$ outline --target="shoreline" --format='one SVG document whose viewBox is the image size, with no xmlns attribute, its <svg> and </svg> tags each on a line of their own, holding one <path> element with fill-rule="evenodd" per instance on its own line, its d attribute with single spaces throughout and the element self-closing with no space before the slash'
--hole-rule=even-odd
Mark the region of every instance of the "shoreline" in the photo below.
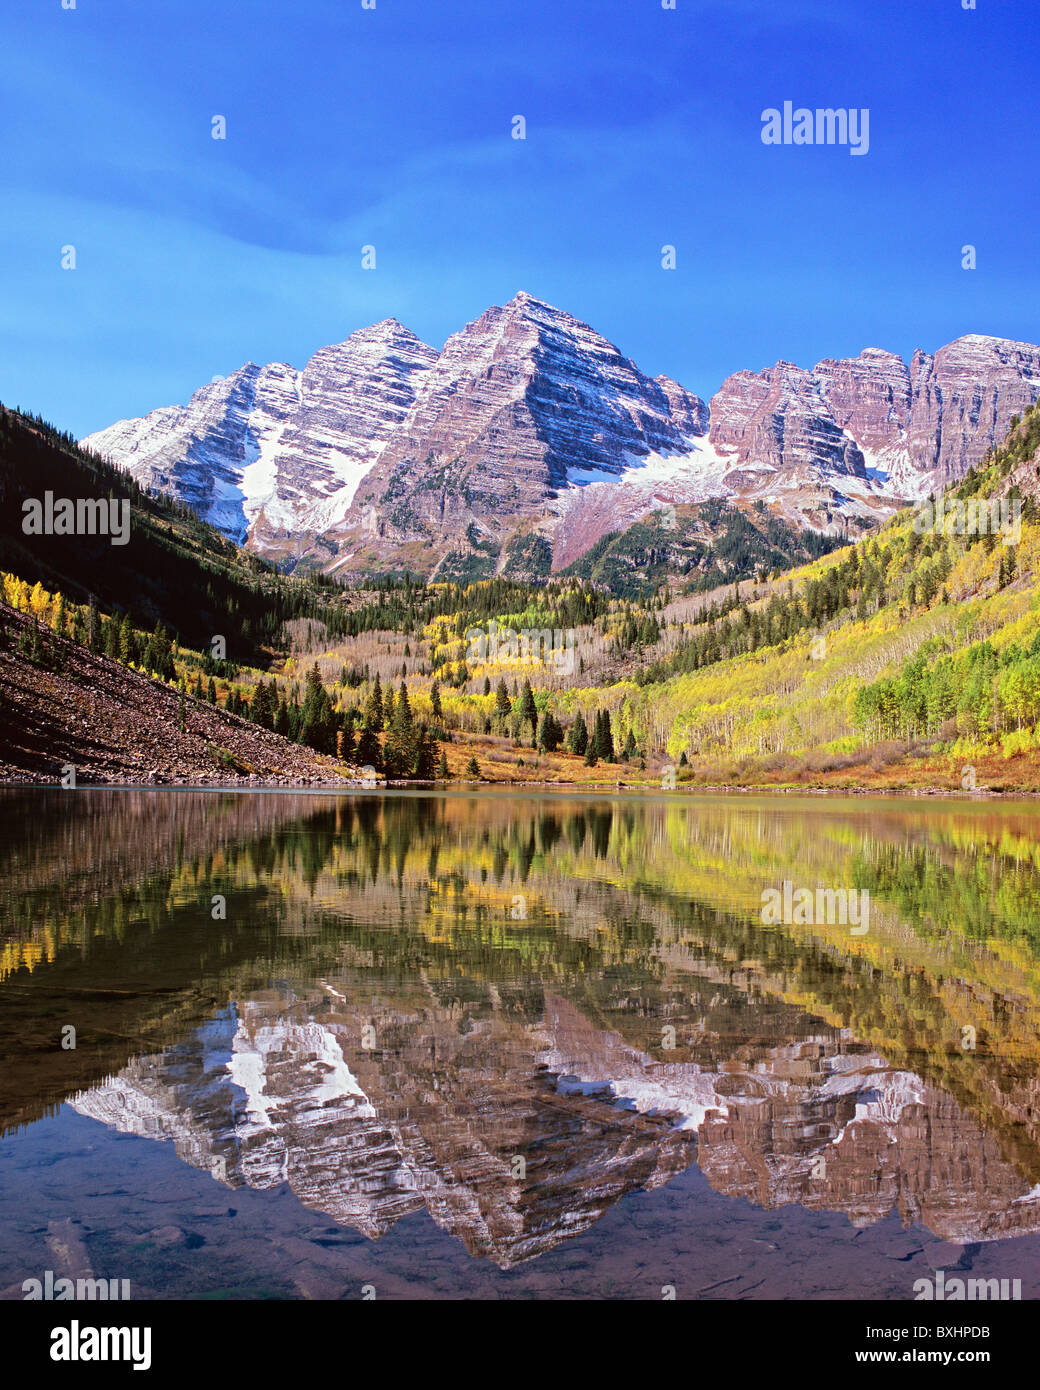
<svg viewBox="0 0 1040 1390">
<path fill-rule="evenodd" d="M 253 777 L 193 781 L 189 778 L 155 779 L 81 780 L 71 789 L 58 782 L 0 775 L 0 788 L 63 791 L 143 790 L 233 792 L 344 792 L 431 791 L 435 792 L 500 793 L 508 791 L 562 791 L 600 796 L 630 793 L 652 793 L 671 797 L 682 795 L 858 797 L 907 798 L 911 799 L 979 801 L 1040 799 L 1040 790 L 1011 788 L 993 789 L 982 787 L 971 790 L 936 786 L 890 787 L 865 785 L 841 786 L 712 783 L 688 784 L 667 789 L 652 781 L 637 783 L 594 783 L 553 780 L 498 781 L 377 779 L 374 783 L 360 779 L 289 778 L 265 780 Z"/>
</svg>

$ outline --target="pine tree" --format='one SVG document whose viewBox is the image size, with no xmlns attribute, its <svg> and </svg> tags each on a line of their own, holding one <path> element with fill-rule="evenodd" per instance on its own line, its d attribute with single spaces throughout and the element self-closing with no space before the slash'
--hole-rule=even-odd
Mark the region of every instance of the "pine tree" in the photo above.
<svg viewBox="0 0 1040 1390">
<path fill-rule="evenodd" d="M 128 614 L 124 614 L 118 630 L 118 658 L 121 663 L 128 664 L 134 659 L 135 653 L 134 637 Z"/>
<path fill-rule="evenodd" d="M 483 688 L 483 694 L 486 696 L 491 693 L 491 683 L 489 677 L 485 676 Z"/>
<path fill-rule="evenodd" d="M 466 770 L 467 776 L 478 778 L 482 777 L 480 766 L 475 756 L 471 756 L 467 765 Z"/>
<path fill-rule="evenodd" d="M 411 727 L 413 719 L 407 687 L 403 679 L 398 690 L 397 710 L 401 713 L 401 717 L 406 721 L 408 726 Z"/>
<path fill-rule="evenodd" d="M 443 719 L 443 711 L 440 697 L 438 681 L 435 679 L 432 684 L 430 693 L 431 699 L 432 717 L 439 722 Z"/>
<path fill-rule="evenodd" d="M 87 643 L 89 651 L 93 654 L 97 654 L 100 646 L 100 632 L 97 605 L 95 596 L 92 592 L 88 598 L 88 610 Z"/>
<path fill-rule="evenodd" d="M 432 780 L 435 775 L 435 752 L 433 742 L 425 726 L 420 726 L 416 738 L 412 774 L 416 779 L 425 780 Z"/>
<path fill-rule="evenodd" d="M 357 764 L 363 767 L 370 766 L 378 771 L 382 764 L 382 752 L 376 731 L 368 727 L 366 723 L 358 740 L 355 758 Z"/>
<path fill-rule="evenodd" d="M 289 725 L 288 707 L 284 694 L 278 705 L 274 720 L 273 728 L 275 733 L 283 737 L 288 737 Z M 210 684 L 212 687 L 212 678 Z"/>
<path fill-rule="evenodd" d="M 557 750 L 563 738 L 563 730 L 551 711 L 547 710 L 542 719 L 537 740 L 538 747 L 544 751 L 551 753 Z"/>
<path fill-rule="evenodd" d="M 413 775 L 417 756 L 418 742 L 406 686 L 402 681 L 398 694 L 383 749 L 383 760 L 387 773 L 392 776 L 407 777 Z"/>
<path fill-rule="evenodd" d="M 519 716 L 521 723 L 527 722 L 531 725 L 532 736 L 536 733 L 538 716 L 533 694 L 529 679 L 525 679 L 522 693 L 520 697 Z"/>
<path fill-rule="evenodd" d="M 321 752 L 331 752 L 334 745 L 334 723 L 330 699 L 321 679 L 319 667 L 316 661 L 307 675 L 304 701 L 300 716 L 299 741 Z"/>
<path fill-rule="evenodd" d="M 251 716 L 257 724 L 266 729 L 273 729 L 278 702 L 273 679 L 267 686 L 262 679 L 258 685 L 251 709 Z"/>
<path fill-rule="evenodd" d="M 372 689 L 365 707 L 365 727 L 372 732 L 378 732 L 384 728 L 384 714 L 380 681 L 377 673 Z"/>
<path fill-rule="evenodd" d="M 505 718 L 509 716 L 512 712 L 512 704 L 504 678 L 499 681 L 496 692 L 495 715 Z"/>
<path fill-rule="evenodd" d="M 582 713 L 580 709 L 576 714 L 568 736 L 567 745 L 569 752 L 577 756 L 584 756 L 588 748 L 589 738 L 587 727 Z"/>
<path fill-rule="evenodd" d="M 35 664 L 42 664 L 43 651 L 38 624 L 35 615 L 31 615 L 19 638 L 18 647 L 19 652 Z"/>
<path fill-rule="evenodd" d="M 146 643 L 142 654 L 141 663 L 146 672 L 159 674 L 160 658 L 157 637 L 159 629 L 158 623 Z"/>
<path fill-rule="evenodd" d="M 624 761 L 628 761 L 637 755 L 638 751 L 633 731 L 630 727 L 627 734 L 621 756 Z"/>
<path fill-rule="evenodd" d="M 615 762 L 616 758 L 610 719 L 610 711 L 605 709 L 598 712 L 596 718 L 594 739 L 597 757 L 604 761 Z"/>
<path fill-rule="evenodd" d="M 446 755 L 442 749 L 437 766 L 437 777 L 441 779 L 446 779 L 450 776 Z"/>
<path fill-rule="evenodd" d="M 158 622 L 149 638 L 143 663 L 146 669 L 153 671 L 164 679 L 172 678 L 175 668 L 172 657 L 171 645 L 169 637 L 162 625 Z"/>
<path fill-rule="evenodd" d="M 210 676 L 208 681 L 207 694 L 206 698 L 211 705 L 217 705 L 217 696 L 214 678 Z"/>
</svg>

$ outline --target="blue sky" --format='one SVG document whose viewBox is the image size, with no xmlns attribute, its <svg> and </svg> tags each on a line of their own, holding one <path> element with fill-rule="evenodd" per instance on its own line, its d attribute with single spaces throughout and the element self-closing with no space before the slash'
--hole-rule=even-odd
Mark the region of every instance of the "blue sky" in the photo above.
<svg viewBox="0 0 1040 1390">
<path fill-rule="evenodd" d="M 855 354 L 866 346 L 931 350 L 968 331 L 1040 340 L 1039 202 L 1036 146 L 1038 5 L 1032 0 L 891 0 L 680 0 L 668 11 L 656 0 L 377 0 L 373 11 L 356 0 L 78 0 L 74 11 L 45 0 L 2 15 L 0 178 L 0 396 L 79 434 L 187 397 L 195 387 L 250 360 L 302 363 L 316 348 L 391 315 L 434 345 L 521 287 L 593 324 L 650 374 L 666 373 L 707 398 L 732 370 Z M 839 146 L 764 146 L 760 113 L 789 99 L 797 106 L 870 108 L 870 153 L 859 158 Z M 978 269 L 961 269 L 961 245 L 977 246 Z M 661 269 L 661 245 L 677 247 L 677 269 Z M 77 269 L 61 270 L 61 246 L 76 246 Z M 361 269 L 362 245 L 376 245 L 376 270 Z M 214 114 L 226 116 L 227 140 L 210 138 Z M 510 138 L 515 114 L 527 118 L 527 140 Z"/>
</svg>

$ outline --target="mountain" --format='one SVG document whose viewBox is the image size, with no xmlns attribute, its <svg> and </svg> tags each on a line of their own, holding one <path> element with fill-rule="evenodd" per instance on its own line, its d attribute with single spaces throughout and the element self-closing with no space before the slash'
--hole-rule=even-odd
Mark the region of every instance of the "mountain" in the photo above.
<svg viewBox="0 0 1040 1390">
<path fill-rule="evenodd" d="M 837 535 L 864 529 L 939 485 L 957 479 L 1004 435 L 1013 416 L 1040 397 L 1040 347 L 972 334 L 906 363 L 894 354 L 869 347 L 854 359 L 820 361 L 811 371 L 783 361 L 761 372 L 740 371 L 726 379 L 709 405 L 666 376 L 648 377 L 612 343 L 570 315 L 522 292 L 450 337 L 439 354 L 390 318 L 316 354 L 300 372 L 284 364 L 248 365 L 196 392 L 186 407 L 169 407 L 90 435 L 82 443 L 126 469 L 143 485 L 171 492 L 230 535 L 262 554 L 325 569 L 345 577 L 405 569 L 440 579 L 469 579 L 498 573 L 531 580 L 572 566 L 605 536 L 624 533 L 654 510 L 723 498 L 741 506 L 757 501 L 792 525 Z"/>
<path fill-rule="evenodd" d="M 281 362 L 261 367 L 252 362 L 194 392 L 187 406 L 162 407 L 142 419 L 121 421 L 83 440 L 84 447 L 114 460 L 145 487 L 174 495 L 233 539 L 267 555 L 292 554 L 295 537 L 323 530 L 347 509 L 357 487 L 411 407 L 419 385 L 438 355 L 392 318 L 352 334 L 345 342 L 318 350 L 301 371 Z"/>
<path fill-rule="evenodd" d="M 515 573 L 507 542 L 519 532 L 541 536 L 550 545 L 555 569 L 575 557 L 615 523 L 616 511 L 605 526 L 598 517 L 591 530 L 573 517 L 589 485 L 608 488 L 629 521 L 650 510 L 650 496 L 633 504 L 631 490 L 623 486 L 635 469 L 669 474 L 695 458 L 707 460 L 707 407 L 666 377 L 651 381 L 609 342 L 577 320 L 521 292 L 505 308 L 493 308 L 447 342 L 433 372 L 425 380 L 412 411 L 360 488 L 344 524 L 329 535 L 339 553 L 334 566 L 417 558 L 434 547 L 442 554 L 439 574 L 454 574 L 453 551 L 482 556 L 481 571 Z M 577 529 L 579 536 L 569 547 L 556 534 Z"/>
<path fill-rule="evenodd" d="M 123 1133 L 173 1141 L 178 1157 L 232 1189 L 289 1187 L 304 1206 L 377 1241 L 406 1216 L 423 1209 L 474 1256 L 508 1269 L 578 1237 L 628 1193 L 659 1189 L 696 1161 L 715 1190 L 773 1210 L 794 1203 L 815 1211 L 841 1211 L 860 1229 L 898 1213 L 906 1226 L 916 1220 L 941 1239 L 965 1243 L 1035 1232 L 1040 1216 L 1038 1194 L 990 1136 L 945 1092 L 853 1043 L 839 1044 L 822 1029 L 799 1044 L 755 1047 L 755 1067 L 728 1058 L 726 1067 L 663 1062 L 595 1024 L 566 999 L 546 991 L 537 1025 L 519 1028 L 493 1010 L 484 1018 L 480 1050 L 423 1010 L 405 1017 L 416 1038 L 398 1043 L 389 1057 L 355 1060 L 354 1041 L 368 1016 L 345 1000 L 238 1000 L 206 1027 L 165 1053 L 134 1057 L 121 1072 L 71 1099 L 75 1111 Z M 530 1166 L 524 1182 L 511 1177 L 511 1158 L 523 1150 Z M 435 1046 L 441 1096 L 430 1087 L 428 1056 Z M 395 1018 L 395 1040 L 404 1033 L 404 1018 Z"/>
<path fill-rule="evenodd" d="M 1012 419 L 1040 396 L 1040 347 L 970 334 L 943 347 L 933 356 L 917 350 L 908 366 L 896 355 L 870 347 L 854 359 L 821 361 L 811 372 L 783 361 L 762 373 L 739 372 L 728 378 L 711 402 L 710 442 L 731 464 L 722 481 L 740 496 L 760 497 L 791 517 L 799 512 L 808 523 L 824 530 L 838 516 L 887 515 L 894 499 L 912 501 L 958 479 L 1005 435 Z"/>
</svg>

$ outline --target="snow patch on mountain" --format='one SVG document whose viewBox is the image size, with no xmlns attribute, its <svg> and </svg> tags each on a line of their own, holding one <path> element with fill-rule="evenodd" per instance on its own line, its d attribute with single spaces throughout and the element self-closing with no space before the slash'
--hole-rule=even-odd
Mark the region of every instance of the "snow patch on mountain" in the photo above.
<svg viewBox="0 0 1040 1390">
<path fill-rule="evenodd" d="M 333 1034 L 319 1024 L 291 1025 L 259 1023 L 252 1026 L 244 1016 L 232 1042 L 232 1055 L 227 1065 L 231 1080 L 245 1095 L 246 1120 L 242 1127 L 243 1133 L 274 1129 L 278 1122 L 275 1113 L 291 1102 L 296 1113 L 321 1110 L 329 1105 L 347 1106 L 360 1115 L 372 1117 L 375 1113 L 359 1083 L 348 1067 L 339 1044 Z M 280 1066 L 287 1055 L 297 1060 L 296 1085 L 291 1097 L 280 1094 L 271 1072 L 272 1059 Z M 308 1083 L 300 1086 L 301 1077 Z"/>
</svg>

